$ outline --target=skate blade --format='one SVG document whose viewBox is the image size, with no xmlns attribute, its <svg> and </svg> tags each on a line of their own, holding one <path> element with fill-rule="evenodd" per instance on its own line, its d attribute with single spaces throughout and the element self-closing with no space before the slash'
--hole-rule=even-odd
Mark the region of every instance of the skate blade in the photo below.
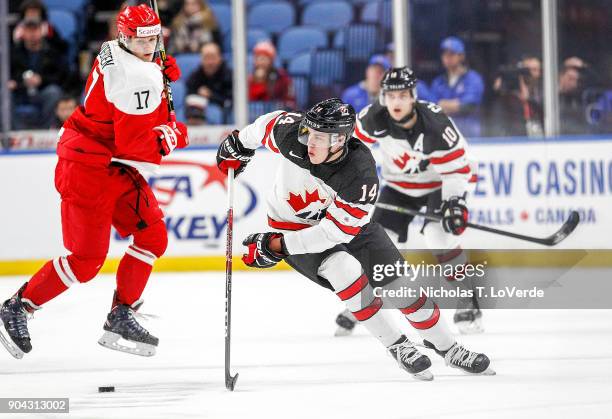
<svg viewBox="0 0 612 419">
<path fill-rule="evenodd" d="M 416 380 L 423 381 L 432 381 L 434 378 L 433 374 L 428 370 L 424 370 L 424 371 L 415 374 L 411 374 Z"/>
<path fill-rule="evenodd" d="M 476 375 L 481 375 L 492 376 L 496 375 L 496 371 L 495 371 L 489 367 L 484 371 L 481 373 Z"/>
<path fill-rule="evenodd" d="M 455 323 L 458 329 L 461 334 L 466 335 L 479 334 L 484 332 L 484 328 L 480 319 L 478 319 L 472 322 L 459 322 Z"/>
<path fill-rule="evenodd" d="M 0 342 L 14 358 L 19 359 L 23 359 L 24 353 L 19 347 L 15 345 L 9 337 L 5 335 L 4 327 L 4 323 L 0 320 Z"/>
<path fill-rule="evenodd" d="M 473 373 L 468 371 L 462 370 L 465 374 L 473 376 L 492 376 L 496 375 L 496 371 L 495 371 L 489 367 L 484 371 L 479 373 Z"/>
<path fill-rule="evenodd" d="M 130 354 L 148 357 L 154 356 L 156 353 L 156 347 L 152 345 L 140 342 L 131 341 L 124 339 L 118 334 L 109 331 L 105 331 L 102 337 L 97 342 L 102 346 L 114 350 Z M 135 346 L 127 346 L 119 342 L 120 340 Z"/>
<path fill-rule="evenodd" d="M 342 337 L 351 335 L 353 333 L 353 329 L 347 329 L 342 327 L 338 327 L 335 332 L 334 335 L 336 337 Z"/>
</svg>

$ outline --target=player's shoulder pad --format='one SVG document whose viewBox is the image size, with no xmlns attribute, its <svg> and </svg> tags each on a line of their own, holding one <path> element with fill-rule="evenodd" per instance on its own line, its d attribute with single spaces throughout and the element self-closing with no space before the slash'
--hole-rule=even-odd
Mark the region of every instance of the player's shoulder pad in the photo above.
<svg viewBox="0 0 612 419">
<path fill-rule="evenodd" d="M 274 125 L 272 132 L 273 138 L 281 153 L 286 154 L 293 144 L 297 143 L 298 132 L 300 124 L 304 117 L 304 114 L 300 112 L 285 112 L 279 116 Z"/>
<path fill-rule="evenodd" d="M 448 150 L 454 148 L 461 139 L 462 135 L 453 122 L 443 111 L 441 107 L 434 103 L 425 101 L 417 101 L 415 106 L 421 121 L 425 137 L 429 140 L 424 143 L 426 144 L 424 152 L 427 154 L 439 150 Z"/>
<path fill-rule="evenodd" d="M 376 137 L 376 132 L 387 130 L 386 108 L 376 101 L 361 110 L 358 114 L 357 118 L 361 127 L 369 136 Z"/>
<path fill-rule="evenodd" d="M 379 180 L 378 179 L 376 164 L 375 160 L 369 148 L 359 140 L 355 138 L 350 138 L 348 146 L 348 154 L 339 171 L 330 179 L 332 188 L 337 192 L 339 197 L 348 202 L 360 202 L 364 195 L 364 185 L 368 193 L 373 190 L 375 195 L 377 193 Z M 375 197 L 372 203 L 375 202 Z"/>
<path fill-rule="evenodd" d="M 116 40 L 104 43 L 98 56 L 99 67 L 104 77 L 104 88 L 107 100 L 123 113 L 134 115 L 143 115 L 151 113 L 160 106 L 163 89 L 163 77 L 160 68 L 156 63 L 143 61 L 121 48 Z"/>
</svg>

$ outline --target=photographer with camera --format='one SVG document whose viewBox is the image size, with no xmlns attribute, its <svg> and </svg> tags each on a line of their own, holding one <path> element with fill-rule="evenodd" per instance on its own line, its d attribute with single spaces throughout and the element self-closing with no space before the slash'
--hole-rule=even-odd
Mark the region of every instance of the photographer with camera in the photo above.
<svg viewBox="0 0 612 419">
<path fill-rule="evenodd" d="M 506 65 L 501 67 L 499 73 L 493 85 L 493 90 L 495 94 L 495 99 L 492 112 L 492 135 L 501 136 L 524 136 L 537 137 L 543 135 L 543 105 L 542 68 L 540 58 L 533 56 L 526 56 L 515 65 Z"/>
</svg>

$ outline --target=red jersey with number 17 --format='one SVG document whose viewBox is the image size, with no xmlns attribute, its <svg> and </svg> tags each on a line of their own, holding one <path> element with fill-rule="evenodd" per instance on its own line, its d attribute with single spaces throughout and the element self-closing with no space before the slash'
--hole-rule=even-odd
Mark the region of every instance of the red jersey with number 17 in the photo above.
<svg viewBox="0 0 612 419">
<path fill-rule="evenodd" d="M 141 172 L 151 172 L 157 168 L 161 160 L 158 136 L 152 129 L 168 122 L 167 102 L 164 96 L 163 76 L 159 65 L 153 62 L 145 62 L 122 48 L 116 40 L 104 43 L 94 63 L 86 84 L 84 102 L 64 124 L 62 131 L 71 129 L 82 135 L 62 135 L 58 147 L 58 156 L 72 160 L 83 161 L 99 161 L 101 155 L 134 167 Z"/>
</svg>

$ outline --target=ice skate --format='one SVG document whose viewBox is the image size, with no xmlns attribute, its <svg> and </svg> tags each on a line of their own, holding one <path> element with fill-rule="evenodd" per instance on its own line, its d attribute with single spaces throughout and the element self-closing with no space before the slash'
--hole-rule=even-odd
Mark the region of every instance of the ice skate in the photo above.
<svg viewBox="0 0 612 419">
<path fill-rule="evenodd" d="M 29 353 L 32 349 L 29 332 L 27 326 L 28 311 L 26 309 L 26 303 L 22 302 L 21 297 L 21 289 L 17 294 L 4 302 L 0 308 L 0 318 L 4 326 L 0 328 L 0 341 L 14 358 L 21 359 L 25 353 Z"/>
<path fill-rule="evenodd" d="M 134 309 L 128 305 L 122 304 L 116 304 L 109 314 L 103 327 L 105 331 L 103 335 L 98 341 L 99 344 L 110 349 L 141 356 L 151 356 L 155 355 L 159 339 L 151 334 L 143 327 L 138 322 L 134 316 Z"/>
<path fill-rule="evenodd" d="M 396 343 L 388 347 L 389 352 L 396 360 L 401 368 L 408 372 L 417 380 L 430 381 L 434 378 L 432 373 L 428 369 L 431 365 L 430 359 L 425 355 L 421 354 L 411 341 L 406 338 L 406 336 L 402 336 Z"/>
<path fill-rule="evenodd" d="M 344 311 L 339 314 L 336 319 L 337 328 L 333 336 L 339 337 L 351 335 L 357 322 L 357 321 L 349 310 L 345 309 Z"/>
<path fill-rule="evenodd" d="M 471 351 L 467 349 L 462 345 L 456 342 L 451 348 L 446 351 L 438 351 L 433 344 L 425 340 L 424 344 L 427 348 L 434 349 L 438 354 L 444 358 L 447 365 L 464 371 L 471 374 L 490 375 L 496 375 L 495 371 L 490 368 L 490 359 L 484 354 Z"/>
</svg>

